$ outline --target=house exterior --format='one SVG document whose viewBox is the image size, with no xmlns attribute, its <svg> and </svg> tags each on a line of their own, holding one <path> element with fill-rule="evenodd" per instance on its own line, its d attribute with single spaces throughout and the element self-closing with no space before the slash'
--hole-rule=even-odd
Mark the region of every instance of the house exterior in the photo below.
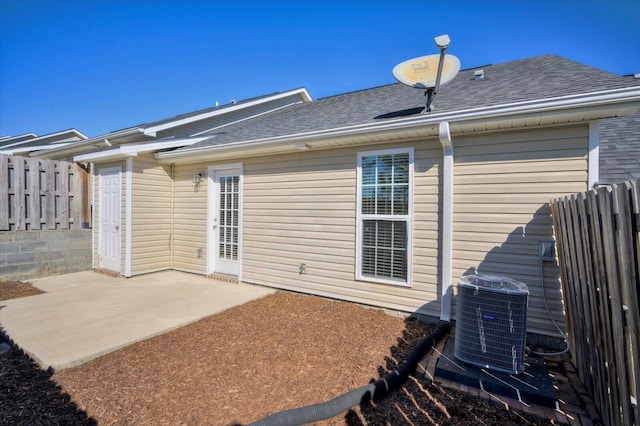
<svg viewBox="0 0 640 426">
<path fill-rule="evenodd" d="M 93 196 L 93 268 L 129 276 L 167 269 L 232 278 L 240 281 L 449 319 L 456 313 L 450 304 L 458 277 L 471 272 L 507 275 L 529 285 L 528 331 L 549 336 L 557 333 L 544 306 L 543 285 L 554 319 L 563 321 L 558 265 L 539 261 L 539 242 L 554 239 L 548 203 L 555 196 L 587 190 L 599 181 L 600 120 L 635 114 L 640 110 L 640 84 L 551 54 L 512 62 L 461 71 L 452 82 L 441 88 L 435 100 L 436 111 L 423 115 L 425 99 L 422 91 L 394 84 L 316 100 L 297 92 L 298 100 L 284 105 L 262 105 L 260 114 L 245 110 L 241 119 L 222 114 L 220 124 L 207 124 L 196 129 L 176 125 L 178 118 L 159 124 L 136 127 L 136 138 L 172 135 L 171 139 L 130 140 L 117 146 L 112 142 L 132 137 L 129 128 L 106 137 L 112 146 L 77 154 L 75 161 L 91 163 Z"/>
</svg>

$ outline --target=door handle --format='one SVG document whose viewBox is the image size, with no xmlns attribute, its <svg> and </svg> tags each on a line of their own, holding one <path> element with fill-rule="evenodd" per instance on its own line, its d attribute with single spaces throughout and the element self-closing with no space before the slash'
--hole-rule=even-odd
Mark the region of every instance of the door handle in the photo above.
<svg viewBox="0 0 640 426">
<path fill-rule="evenodd" d="M 119 230 L 120 225 L 119 227 L 119 225 L 115 225 L 115 230 Z"/>
</svg>

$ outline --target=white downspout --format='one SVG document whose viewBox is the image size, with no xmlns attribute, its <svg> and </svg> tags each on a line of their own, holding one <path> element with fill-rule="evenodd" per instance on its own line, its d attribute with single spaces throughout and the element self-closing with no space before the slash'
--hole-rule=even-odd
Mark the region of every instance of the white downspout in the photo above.
<svg viewBox="0 0 640 426">
<path fill-rule="evenodd" d="M 453 239 L 453 200 L 454 186 L 453 182 L 454 172 L 454 154 L 449 125 L 448 121 L 439 123 L 439 139 L 443 149 L 443 186 L 442 209 L 443 213 L 442 226 L 442 248 L 441 252 L 442 260 L 442 270 L 441 283 L 442 287 L 441 300 L 441 315 L 440 319 L 444 321 L 451 321 L 452 287 Z"/>
<path fill-rule="evenodd" d="M 588 190 L 594 189 L 599 180 L 599 120 L 591 120 L 589 123 L 589 142 L 588 165 Z"/>
</svg>

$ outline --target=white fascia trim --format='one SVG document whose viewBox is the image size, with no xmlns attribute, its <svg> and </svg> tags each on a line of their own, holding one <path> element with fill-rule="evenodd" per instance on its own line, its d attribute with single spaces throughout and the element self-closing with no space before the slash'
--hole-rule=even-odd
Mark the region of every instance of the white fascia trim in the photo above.
<svg viewBox="0 0 640 426">
<path fill-rule="evenodd" d="M 593 120 L 589 122 L 589 142 L 588 165 L 588 189 L 594 189 L 599 180 L 599 170 L 600 166 L 599 155 L 599 120 Z"/>
<path fill-rule="evenodd" d="M 227 113 L 243 109 L 275 100 L 280 99 L 294 95 L 298 95 L 302 98 L 304 102 L 308 102 L 312 100 L 306 89 L 303 88 L 277 94 L 264 98 L 246 103 L 242 103 L 232 106 L 218 109 L 201 114 L 185 118 L 155 126 L 151 126 L 143 130 L 145 135 L 155 136 L 157 132 L 198 121 L 219 115 L 223 115 Z"/>
<path fill-rule="evenodd" d="M 441 289 L 441 320 L 450 321 L 451 317 L 452 293 L 453 247 L 453 209 L 454 205 L 453 201 L 454 191 L 454 154 L 449 122 L 441 122 L 439 125 L 439 139 L 443 149 L 443 183 L 442 187 L 443 195 L 442 236 L 442 266 Z"/>
<path fill-rule="evenodd" d="M 77 155 L 73 158 L 75 162 L 96 161 L 107 161 L 136 156 L 140 153 L 150 152 L 179 147 L 188 146 L 210 138 L 210 136 L 205 137 L 182 139 L 174 139 L 167 141 L 147 142 L 122 145 L 102 151 Z"/>
<path fill-rule="evenodd" d="M 20 153 L 35 152 L 42 153 L 50 149 L 51 145 L 40 145 L 38 146 L 22 147 L 18 147 L 11 149 L 4 149 L 0 150 L 0 154 L 14 155 Z M 69 145 L 75 142 L 66 142 L 64 143 L 56 144 L 55 147 L 60 147 Z"/>
<path fill-rule="evenodd" d="M 133 184 L 132 180 L 133 176 L 133 159 L 130 157 L 126 159 L 125 186 L 125 214 L 126 218 L 125 225 L 125 254 L 124 277 L 131 277 L 132 273 L 132 211 L 133 189 Z"/>
<path fill-rule="evenodd" d="M 230 143 L 218 146 L 207 146 L 184 150 L 177 152 L 158 153 L 155 158 L 169 162 L 184 158 L 195 157 L 206 151 L 226 152 L 279 144 L 286 144 L 325 138 L 367 134 L 398 130 L 409 130 L 413 128 L 423 128 L 427 126 L 437 127 L 440 122 L 461 123 L 477 121 L 482 122 L 490 119 L 509 118 L 524 118 L 554 111 L 566 113 L 578 112 L 582 109 L 588 107 L 599 107 L 616 104 L 631 103 L 633 107 L 640 108 L 640 88 L 633 87 L 591 93 L 515 103 L 450 112 L 425 115 L 418 118 L 414 117 L 389 121 L 382 123 L 370 123 L 325 130 Z"/>
<path fill-rule="evenodd" d="M 28 134 L 24 134 L 15 136 L 4 136 L 0 138 L 0 141 L 5 141 L 13 139 L 23 138 L 26 137 L 31 137 L 28 139 L 24 141 L 30 140 L 34 140 L 33 139 L 38 137 L 37 134 L 33 133 L 26 133 Z"/>
<path fill-rule="evenodd" d="M 57 132 L 39 136 L 33 139 L 30 139 L 23 142 L 32 142 L 38 140 L 43 140 L 52 138 L 65 135 L 72 135 L 77 137 L 81 139 L 81 140 L 85 140 L 90 139 L 85 135 L 76 129 L 68 129 L 66 130 Z"/>
<path fill-rule="evenodd" d="M 111 133 L 76 142 L 73 142 L 72 145 L 65 147 L 57 147 L 53 149 L 48 150 L 46 154 L 63 154 L 66 152 L 71 152 L 78 147 L 82 147 L 94 144 L 98 144 L 105 145 L 105 141 L 116 138 L 121 137 L 132 135 L 138 133 L 142 133 L 142 129 L 138 128 L 130 128 Z"/>
</svg>

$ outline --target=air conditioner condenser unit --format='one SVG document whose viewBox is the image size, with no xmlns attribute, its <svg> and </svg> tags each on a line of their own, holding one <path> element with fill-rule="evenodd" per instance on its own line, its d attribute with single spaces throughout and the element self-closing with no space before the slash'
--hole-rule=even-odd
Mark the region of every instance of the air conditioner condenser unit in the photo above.
<svg viewBox="0 0 640 426">
<path fill-rule="evenodd" d="M 468 275 L 460 278 L 458 283 L 457 314 L 455 337 L 455 357 L 464 362 L 505 373 L 519 374 L 525 371 L 525 353 L 527 308 L 529 291 L 526 285 L 511 278 L 494 275 Z"/>
</svg>

